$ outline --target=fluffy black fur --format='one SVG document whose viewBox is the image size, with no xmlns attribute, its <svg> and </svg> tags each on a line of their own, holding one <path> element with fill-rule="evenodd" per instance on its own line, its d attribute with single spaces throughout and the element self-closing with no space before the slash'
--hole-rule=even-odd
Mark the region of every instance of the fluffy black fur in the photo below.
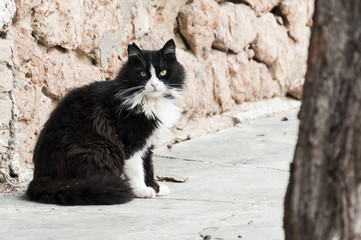
<svg viewBox="0 0 361 240">
<path fill-rule="evenodd" d="M 147 51 L 141 50 L 134 44 L 128 46 L 128 60 L 121 69 L 116 79 L 111 81 L 96 82 L 70 91 L 54 110 L 41 132 L 34 151 L 34 178 L 30 184 L 26 193 L 28 198 L 33 201 L 66 205 L 113 204 L 124 203 L 132 199 L 134 195 L 128 183 L 123 171 L 125 161 L 137 151 L 145 147 L 146 141 L 160 124 L 159 119 L 147 117 L 141 110 L 141 106 L 137 106 L 133 109 L 128 108 L 123 104 L 145 85 L 148 79 L 143 77 L 138 73 L 144 71 L 150 74 L 150 64 L 152 64 L 158 74 L 164 68 L 169 73 L 161 80 L 174 89 L 181 90 L 184 79 L 184 71 L 182 66 L 176 61 L 174 41 L 170 39 L 160 51 Z M 159 192 L 159 186 L 154 179 L 151 151 L 152 145 L 143 157 L 143 164 L 145 172 L 145 183 Z M 172 94 L 161 97 L 172 98 Z"/>
</svg>

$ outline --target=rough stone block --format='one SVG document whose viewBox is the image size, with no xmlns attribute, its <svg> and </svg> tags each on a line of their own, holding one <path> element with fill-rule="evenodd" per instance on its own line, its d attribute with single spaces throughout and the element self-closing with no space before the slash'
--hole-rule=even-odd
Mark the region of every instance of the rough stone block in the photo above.
<svg viewBox="0 0 361 240">
<path fill-rule="evenodd" d="M 116 0 L 95 1 L 93 0 L 84 0 L 82 8 L 79 18 L 81 18 L 79 33 L 81 41 L 78 47 L 79 50 L 87 54 L 93 52 L 97 48 L 105 32 L 111 31 L 115 31 L 121 28 L 123 23 L 122 20 L 123 15 L 120 8 L 120 1 Z"/>
<path fill-rule="evenodd" d="M 48 53 L 46 60 L 45 58 L 44 67 L 45 70 L 42 74 L 44 75 L 45 85 L 43 89 L 46 94 L 50 97 L 54 99 L 59 100 L 63 98 L 68 91 L 76 87 L 79 87 L 90 83 L 96 81 L 105 80 L 104 74 L 102 70 L 94 66 L 82 64 L 78 65 L 73 55 L 66 53 L 62 53 L 56 50 L 53 50 Z"/>
<path fill-rule="evenodd" d="M 15 0 L 16 6 L 16 13 L 15 17 L 18 19 L 20 19 L 24 17 L 29 11 L 31 9 L 32 9 L 40 4 L 41 0 Z"/>
<path fill-rule="evenodd" d="M 220 111 L 220 105 L 215 101 L 214 94 L 214 83 L 213 78 L 212 68 L 211 64 L 206 62 L 202 59 L 196 58 L 191 52 L 178 49 L 177 52 L 177 58 L 184 66 L 187 70 L 187 74 L 185 83 L 184 100 L 180 104 L 185 113 L 191 116 L 195 117 L 199 117 L 207 115 L 212 115 Z"/>
<path fill-rule="evenodd" d="M 0 39 L 0 63 L 3 62 L 7 62 L 11 61 L 12 51 L 13 44 L 12 43 L 10 40 Z"/>
<path fill-rule="evenodd" d="M 30 83 L 19 81 L 18 84 L 14 90 L 15 100 L 16 100 L 16 104 L 18 111 L 18 119 L 19 121 L 23 120 L 27 122 L 29 122 L 33 120 L 35 112 L 36 100 L 36 94 L 35 87 Z"/>
<path fill-rule="evenodd" d="M 288 94 L 295 98 L 299 100 L 301 100 L 303 95 L 303 91 L 304 79 L 299 79 L 301 80 L 297 80 L 292 83 L 288 90 Z"/>
<path fill-rule="evenodd" d="M 249 60 L 246 52 L 241 52 L 240 54 L 228 56 L 228 64 L 230 75 L 232 87 L 232 96 L 236 103 L 239 104 L 245 101 L 254 101 L 259 99 L 272 97 L 275 96 L 280 96 L 278 84 L 275 80 L 273 80 L 271 75 L 267 68 L 264 64 Z"/>
<path fill-rule="evenodd" d="M 257 25 L 258 31 L 257 37 L 255 41 L 252 45 L 256 58 L 261 61 L 270 66 L 276 61 L 278 57 L 280 52 L 284 48 L 290 44 L 287 32 L 287 29 L 279 25 L 276 20 L 273 14 L 267 13 L 261 17 L 257 19 Z"/>
<path fill-rule="evenodd" d="M 6 129 L 4 130 L 0 130 L 0 153 L 4 153 L 7 152 L 9 146 L 10 132 L 10 131 Z"/>
<path fill-rule="evenodd" d="M 178 0 L 174 1 L 164 0 L 157 0 L 152 2 L 152 9 L 148 8 L 148 12 L 149 16 L 151 30 L 150 30 L 148 35 L 150 35 L 154 38 L 158 38 L 162 40 L 161 44 L 163 44 L 168 40 L 174 37 L 174 30 L 179 28 L 177 18 L 178 13 L 182 7 L 186 4 L 188 0 Z M 147 39 L 147 35 L 146 35 L 139 40 L 141 41 L 145 38 L 148 42 L 152 42 L 154 48 L 162 47 L 162 45 L 153 44 L 153 39 Z"/>
<path fill-rule="evenodd" d="M 25 77 L 25 75 L 35 84 L 42 84 L 44 81 L 44 77 L 43 72 L 45 71 L 44 66 L 44 62 L 45 56 L 41 49 L 37 44 L 34 38 L 31 34 L 31 31 L 21 26 L 16 25 L 9 29 L 7 38 L 12 41 L 14 46 L 13 50 L 13 54 L 12 58 L 14 66 L 16 70 L 16 77 L 19 78 Z"/>
<path fill-rule="evenodd" d="M 134 16 L 133 23 L 132 21 L 135 35 L 135 38 L 138 39 L 140 38 L 149 32 L 150 28 L 150 23 L 148 11 L 146 9 L 143 3 L 144 2 L 140 0 L 136 0 L 134 6 L 132 10 L 132 16 Z"/>
<path fill-rule="evenodd" d="M 254 12 L 251 8 L 245 5 L 241 4 L 234 4 L 229 2 L 225 2 L 220 5 L 220 14 L 217 21 L 218 24 L 215 30 L 215 39 L 213 43 L 213 47 L 225 51 L 231 50 L 233 52 L 238 53 L 248 45 L 255 40 L 257 33 L 255 24 L 256 16 Z"/>
<path fill-rule="evenodd" d="M 231 83 L 229 80 L 229 71 L 227 67 L 224 67 L 227 60 L 226 54 L 222 52 L 218 51 L 213 51 L 208 60 L 208 64 L 210 65 L 212 76 L 211 78 L 213 82 L 214 94 L 215 101 L 218 103 L 222 112 L 230 110 L 234 103 L 231 94 Z"/>
<path fill-rule="evenodd" d="M 271 11 L 275 6 L 279 5 L 279 3 L 283 0 L 244 0 L 241 2 L 244 2 L 251 6 L 254 11 L 255 11 L 257 15 L 261 15 L 263 13 Z"/>
<path fill-rule="evenodd" d="M 302 37 L 303 32 L 303 28 L 307 25 L 308 19 L 308 10 L 304 0 L 285 0 L 280 3 L 280 10 L 287 20 L 286 26 L 288 30 L 289 34 L 294 40 L 299 41 Z"/>
<path fill-rule="evenodd" d="M 214 31 L 217 26 L 217 20 L 219 16 L 220 12 L 219 5 L 213 0 L 195 0 L 190 4 L 183 7 L 180 11 L 178 17 L 179 26 L 181 34 L 183 35 L 192 51 L 198 56 L 203 56 L 201 57 L 207 58 L 211 49 L 212 44 L 215 38 Z"/>
<path fill-rule="evenodd" d="M 46 97 L 41 91 L 36 91 L 36 101 L 35 105 L 37 106 L 33 115 L 34 115 L 31 122 L 27 122 L 19 119 L 18 118 L 16 135 L 19 146 L 18 150 L 20 165 L 28 169 L 32 166 L 32 157 L 34 148 L 39 134 L 43 126 L 47 120 L 50 114 L 54 107 L 50 98 Z"/>
<path fill-rule="evenodd" d="M 0 63 L 0 92 L 10 92 L 13 88 L 13 77 L 12 70 L 7 67 L 6 64 L 2 63 Z"/>
<path fill-rule="evenodd" d="M 34 13 L 32 17 L 32 25 L 36 34 L 42 43 L 50 47 L 53 46 L 61 46 L 67 49 L 76 49 L 81 42 L 80 30 L 82 22 L 81 14 L 83 5 L 83 1 L 63 0 L 48 0 L 46 1 L 42 1 L 38 6 L 34 8 Z"/>
<path fill-rule="evenodd" d="M 12 107 L 13 107 L 11 98 L 10 97 L 10 93 L 0 93 L 0 127 L 1 129 L 6 128 L 8 129 L 12 118 Z"/>
<path fill-rule="evenodd" d="M 12 22 L 13 17 L 16 11 L 16 6 L 14 0 L 1 0 L 0 3 L 0 30 Z"/>
</svg>

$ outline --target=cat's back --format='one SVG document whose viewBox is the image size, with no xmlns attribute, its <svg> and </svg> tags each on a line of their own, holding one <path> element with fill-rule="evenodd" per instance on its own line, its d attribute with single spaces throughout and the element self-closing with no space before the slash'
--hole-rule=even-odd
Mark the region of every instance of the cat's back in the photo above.
<svg viewBox="0 0 361 240">
<path fill-rule="evenodd" d="M 91 84 L 71 90 L 58 104 L 51 114 L 48 120 L 44 126 L 44 130 L 50 127 L 53 129 L 60 127 L 65 127 L 69 125 L 73 126 L 78 124 L 82 125 L 87 121 L 91 120 L 93 110 L 99 109 L 106 110 L 105 102 L 104 98 L 106 97 L 107 91 L 110 87 L 110 82 L 96 82 Z"/>
<path fill-rule="evenodd" d="M 110 109 L 106 106 L 105 99 L 111 84 L 110 82 L 96 82 L 85 86 L 71 90 L 58 104 L 51 114 L 40 134 L 34 153 L 34 158 L 38 157 L 39 153 L 49 152 L 60 146 L 71 148 L 74 143 L 84 142 L 90 135 L 94 135 L 93 129 L 96 124 L 104 119 L 110 122 Z"/>
</svg>

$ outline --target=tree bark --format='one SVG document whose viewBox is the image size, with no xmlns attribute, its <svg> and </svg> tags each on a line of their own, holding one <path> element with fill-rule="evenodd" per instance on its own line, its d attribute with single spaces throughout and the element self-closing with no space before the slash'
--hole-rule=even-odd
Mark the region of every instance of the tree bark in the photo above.
<svg viewBox="0 0 361 240">
<path fill-rule="evenodd" d="M 284 226 L 286 239 L 290 240 L 337 239 L 361 239 L 361 0 L 316 0 L 313 27 L 309 51 L 309 58 L 300 117 L 299 139 L 296 148 L 294 160 L 291 166 L 291 174 L 285 200 Z"/>
</svg>

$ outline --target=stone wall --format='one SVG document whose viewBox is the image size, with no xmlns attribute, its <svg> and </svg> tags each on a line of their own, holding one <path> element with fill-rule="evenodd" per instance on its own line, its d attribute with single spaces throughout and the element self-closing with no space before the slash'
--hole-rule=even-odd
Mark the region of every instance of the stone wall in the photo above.
<svg viewBox="0 0 361 240">
<path fill-rule="evenodd" d="M 314 0 L 236 0 L 230 1 L 208 0 L 84 0 L 80 1 L 66 0 L 1 0 L 0 5 L 0 132 L 0 181 L 26 180 L 31 176 L 32 166 L 31 160 L 33 148 L 40 130 L 52 109 L 68 90 L 98 80 L 114 79 L 119 68 L 126 59 L 126 47 L 130 42 L 135 42 L 144 49 L 159 49 L 170 37 L 176 41 L 178 60 L 184 64 L 187 71 L 187 77 L 184 100 L 180 104 L 184 111 L 184 119 L 195 117 L 204 117 L 224 112 L 245 101 L 256 101 L 260 99 L 286 95 L 301 86 L 305 75 L 307 54 Z"/>
</svg>

